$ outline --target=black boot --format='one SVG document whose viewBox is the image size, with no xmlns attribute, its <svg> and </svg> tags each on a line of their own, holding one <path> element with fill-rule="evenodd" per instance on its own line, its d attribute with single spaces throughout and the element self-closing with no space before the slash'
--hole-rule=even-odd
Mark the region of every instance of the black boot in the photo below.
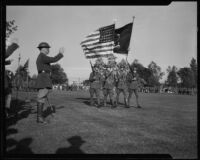
<svg viewBox="0 0 200 160">
<path fill-rule="evenodd" d="M 97 98 L 97 108 L 100 108 L 101 107 L 100 98 Z"/>
<path fill-rule="evenodd" d="M 90 98 L 90 106 L 94 106 L 94 102 L 93 98 Z"/>
<path fill-rule="evenodd" d="M 112 99 L 111 102 L 111 108 L 116 108 L 116 104 Z"/>
<path fill-rule="evenodd" d="M 130 98 L 128 98 L 127 105 L 129 108 L 130 106 Z"/>
<path fill-rule="evenodd" d="M 107 98 L 104 97 L 104 107 L 108 106 L 107 105 Z"/>
<path fill-rule="evenodd" d="M 38 103 L 37 108 L 37 123 L 48 123 L 44 120 L 43 115 L 43 105 L 45 104 L 42 103 Z"/>
<path fill-rule="evenodd" d="M 116 108 L 118 106 L 119 102 L 119 97 L 116 97 L 116 103 L 115 101 Z"/>
<path fill-rule="evenodd" d="M 124 97 L 125 108 L 130 108 L 128 104 L 128 100 L 125 98 Z"/>
</svg>

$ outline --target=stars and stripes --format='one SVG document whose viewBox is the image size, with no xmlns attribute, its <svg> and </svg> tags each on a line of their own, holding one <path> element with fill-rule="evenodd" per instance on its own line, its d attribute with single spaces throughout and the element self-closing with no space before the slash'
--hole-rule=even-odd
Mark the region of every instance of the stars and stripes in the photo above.
<svg viewBox="0 0 200 160">
<path fill-rule="evenodd" d="M 113 24 L 108 26 L 102 27 L 88 35 L 81 43 L 81 45 L 85 54 L 86 58 L 93 58 L 109 56 L 113 54 L 114 44 L 114 43 L 115 25 Z"/>
</svg>

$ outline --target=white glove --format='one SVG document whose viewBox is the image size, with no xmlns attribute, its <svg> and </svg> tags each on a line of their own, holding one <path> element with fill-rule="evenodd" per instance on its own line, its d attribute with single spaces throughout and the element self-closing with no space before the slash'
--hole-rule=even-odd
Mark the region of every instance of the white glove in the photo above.
<svg viewBox="0 0 200 160">
<path fill-rule="evenodd" d="M 59 53 L 63 54 L 65 49 L 63 48 L 65 47 L 62 47 L 59 49 Z"/>
</svg>

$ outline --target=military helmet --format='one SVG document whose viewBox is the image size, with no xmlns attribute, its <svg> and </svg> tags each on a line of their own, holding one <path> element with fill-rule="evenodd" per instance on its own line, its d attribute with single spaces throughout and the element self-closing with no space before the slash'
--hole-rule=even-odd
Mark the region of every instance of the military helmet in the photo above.
<svg viewBox="0 0 200 160">
<path fill-rule="evenodd" d="M 108 58 L 108 61 L 115 61 L 115 60 L 117 57 L 112 54 L 112 56 L 111 54 Z"/>
<path fill-rule="evenodd" d="M 49 44 L 45 42 L 41 42 L 38 46 L 37 48 L 50 48 L 50 45 Z"/>
<path fill-rule="evenodd" d="M 95 63 L 93 67 L 95 68 L 97 68 L 100 67 L 96 64 Z"/>
</svg>

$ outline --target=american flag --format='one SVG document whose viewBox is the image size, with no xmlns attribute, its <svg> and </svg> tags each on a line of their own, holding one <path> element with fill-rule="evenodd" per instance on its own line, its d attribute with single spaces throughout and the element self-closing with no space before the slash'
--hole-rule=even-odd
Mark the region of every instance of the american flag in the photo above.
<svg viewBox="0 0 200 160">
<path fill-rule="evenodd" d="M 116 24 L 113 24 L 108 26 L 102 27 L 93 32 L 87 36 L 86 37 L 81 43 L 81 47 L 82 47 L 85 54 L 86 58 L 90 58 L 105 57 L 105 56 L 107 57 L 113 54 L 114 43 L 115 25 Z"/>
</svg>

